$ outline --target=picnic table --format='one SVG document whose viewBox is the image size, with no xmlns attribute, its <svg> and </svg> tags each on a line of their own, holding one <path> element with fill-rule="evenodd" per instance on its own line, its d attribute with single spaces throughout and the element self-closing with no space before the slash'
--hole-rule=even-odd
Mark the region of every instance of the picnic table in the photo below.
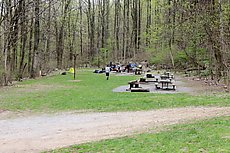
<svg viewBox="0 0 230 153">
<path fill-rule="evenodd" d="M 131 80 L 133 81 L 129 81 L 128 84 L 130 85 L 129 89 L 125 89 L 128 91 L 135 92 L 150 92 L 150 89 L 140 87 L 140 82 L 136 80 Z"/>
<path fill-rule="evenodd" d="M 135 88 L 140 88 L 140 84 L 139 81 L 135 80 L 131 80 L 133 81 L 129 81 L 128 83 L 130 86 L 130 88 L 128 89 Z"/>
<path fill-rule="evenodd" d="M 148 74 L 150 73 L 146 74 L 146 78 L 154 78 L 156 77 L 152 74 Z"/>
<path fill-rule="evenodd" d="M 162 89 L 171 90 L 175 90 L 176 88 L 175 84 L 171 81 L 173 80 L 165 79 L 167 80 L 163 80 L 157 81 L 159 82 L 154 85 L 156 86 L 156 89 Z M 158 86 L 158 83 L 162 84 L 161 85 L 161 88 Z"/>
<path fill-rule="evenodd" d="M 147 73 L 144 78 L 147 80 L 144 82 L 158 82 L 158 81 L 160 78 L 159 77 L 154 75 L 154 74 Z"/>
<path fill-rule="evenodd" d="M 166 75 L 160 75 L 160 78 L 163 80 L 170 79 L 170 76 Z"/>
<path fill-rule="evenodd" d="M 142 69 L 138 68 L 136 69 L 135 70 L 135 75 L 141 75 L 142 73 Z"/>
<path fill-rule="evenodd" d="M 174 75 L 160 75 L 160 78 L 163 80 L 170 79 L 174 79 Z"/>
</svg>

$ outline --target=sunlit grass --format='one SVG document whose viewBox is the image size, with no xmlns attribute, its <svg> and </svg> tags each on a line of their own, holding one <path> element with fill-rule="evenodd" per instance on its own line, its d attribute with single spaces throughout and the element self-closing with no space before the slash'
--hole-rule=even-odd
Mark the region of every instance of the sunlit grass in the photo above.
<svg viewBox="0 0 230 153">
<path fill-rule="evenodd" d="M 122 85 L 127 85 L 127 82 L 137 78 L 136 76 L 119 76 L 111 75 L 111 79 L 107 81 L 104 74 L 95 74 L 89 71 L 82 71 L 77 74 L 77 81 L 72 81 L 73 77 L 72 74 L 46 77 L 35 80 L 28 80 L 18 84 L 13 87 L 1 89 L 0 98 L 0 109 L 13 111 L 18 110 L 47 111 L 79 110 L 108 111 L 121 111 L 144 110 L 173 107 L 196 106 L 212 105 L 219 106 L 230 106 L 230 96 L 193 96 L 186 94 L 165 94 L 143 93 L 115 93 L 111 90 Z"/>
<path fill-rule="evenodd" d="M 131 136 L 109 140 L 105 140 L 97 142 L 71 146 L 71 147 L 56 150 L 49 152 L 56 153 L 92 153 L 97 153 L 101 152 L 106 153 L 114 152 L 137 153 L 147 153 L 153 152 L 160 153 L 164 152 L 177 153 L 195 153 L 199 152 L 216 153 L 228 153 L 230 150 L 230 117 L 223 117 L 204 121 L 200 121 L 196 123 L 184 125 L 176 125 L 169 127 L 169 130 L 156 133 L 148 133 Z"/>
</svg>

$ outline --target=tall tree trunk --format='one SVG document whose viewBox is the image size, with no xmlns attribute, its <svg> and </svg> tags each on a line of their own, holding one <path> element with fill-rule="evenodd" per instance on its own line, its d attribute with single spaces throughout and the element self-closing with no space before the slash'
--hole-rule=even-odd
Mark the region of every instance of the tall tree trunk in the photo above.
<svg viewBox="0 0 230 153">
<path fill-rule="evenodd" d="M 106 31 L 105 19 L 106 17 L 106 0 L 103 0 L 101 14 L 102 18 L 101 22 L 102 30 L 101 45 L 102 48 L 105 48 L 105 43 L 106 37 L 105 39 Z"/>
<path fill-rule="evenodd" d="M 33 40 L 31 39 L 33 39 L 34 25 L 33 27 L 34 23 L 33 15 L 32 14 L 32 18 L 30 22 L 30 28 L 29 37 L 29 41 L 28 56 L 28 72 L 30 75 L 31 77 L 33 64 L 32 61 L 32 57 L 33 59 L 32 54 L 32 50 Z"/>
<path fill-rule="evenodd" d="M 150 31 L 151 21 L 152 15 L 150 14 L 152 13 L 151 10 L 152 3 L 151 5 L 151 0 L 147 0 L 147 17 L 146 32 L 146 46 L 148 47 L 150 43 Z"/>
<path fill-rule="evenodd" d="M 126 37 L 127 23 L 127 17 L 126 13 L 127 9 L 127 5 L 125 4 L 129 1 L 124 1 L 123 8 L 123 41 L 122 46 L 123 54 L 120 55 L 124 55 L 120 58 L 123 59 L 123 60 L 125 64 L 126 56 Z"/>
<path fill-rule="evenodd" d="M 89 49 L 88 53 L 89 51 L 88 59 L 91 59 L 92 61 L 93 56 L 95 53 L 94 49 L 95 50 L 94 44 L 95 38 L 94 39 L 95 33 L 95 11 L 94 0 L 93 0 L 91 4 L 91 0 L 88 0 L 88 10 L 87 14 L 88 26 L 88 44 L 89 48 L 88 51 Z"/>
<path fill-rule="evenodd" d="M 137 52 L 138 46 L 138 0 L 133 0 L 132 5 L 133 3 L 132 10 L 132 19 L 133 23 L 132 21 L 133 25 L 132 30 L 133 46 L 133 54 L 130 53 L 130 57 L 134 57 L 134 59 Z"/>
<path fill-rule="evenodd" d="M 83 57 L 83 17 L 82 4 L 82 0 L 79 0 L 79 4 L 80 18 L 80 56 Z"/>
<path fill-rule="evenodd" d="M 131 1 L 129 0 L 127 0 L 127 4 L 126 19 L 126 53 L 125 57 L 127 58 L 127 53 L 129 53 L 131 48 L 129 47 L 131 47 L 130 32 L 130 7 L 131 9 L 130 5 Z"/>
<path fill-rule="evenodd" d="M 46 43 L 46 47 L 45 51 L 46 49 L 45 55 L 46 55 L 45 60 L 44 67 L 45 65 L 45 70 L 48 70 L 49 69 L 50 55 L 51 55 L 50 51 L 51 35 L 51 6 L 52 0 L 49 0 L 48 13 L 47 29 L 47 36 Z"/>
<path fill-rule="evenodd" d="M 109 29 L 110 25 L 109 22 L 110 24 L 109 18 L 110 20 L 110 0 L 107 0 L 105 6 L 106 4 L 106 12 L 105 10 L 106 14 L 106 18 L 104 19 L 106 19 L 105 24 L 106 25 L 105 28 L 105 39 L 106 47 L 107 49 L 109 45 L 108 42 L 109 44 L 108 40 L 110 36 L 110 30 L 109 32 L 110 27 Z"/>
<path fill-rule="evenodd" d="M 40 28 L 40 20 L 39 16 L 40 12 L 40 0 L 35 0 L 34 5 L 35 3 L 35 15 L 34 32 L 34 46 L 32 60 L 32 68 L 31 77 L 34 78 L 39 76 L 39 66 L 40 62 L 39 55 L 39 51 L 40 31 L 39 32 Z"/>
<path fill-rule="evenodd" d="M 214 36 L 210 36 L 213 37 L 211 38 L 214 43 L 213 44 L 215 58 L 217 62 L 216 75 L 218 81 L 220 80 L 222 76 L 222 72 L 224 69 L 223 59 L 222 48 L 222 43 L 220 39 L 221 37 L 221 30 L 220 30 L 221 28 L 220 17 L 218 13 L 219 13 L 219 7 L 220 7 L 217 1 L 216 0 L 212 0 L 212 7 L 211 14 L 214 18 L 216 21 L 214 25 L 216 27 L 218 27 L 218 29 L 214 31 L 218 35 L 214 35 L 218 38 L 217 39 L 213 38 Z M 213 31 L 214 32 L 213 30 L 212 35 L 213 35 Z"/>
<path fill-rule="evenodd" d="M 140 50 L 141 42 L 141 0 L 138 0 L 138 15 L 137 20 L 138 18 L 137 23 L 138 21 L 137 32 L 137 46 L 138 52 Z"/>
<path fill-rule="evenodd" d="M 66 23 L 66 19 L 68 11 L 71 1 L 72 0 L 66 0 L 62 1 L 62 7 L 64 7 L 63 12 L 61 19 L 61 24 L 58 32 L 58 37 L 56 41 L 57 45 L 56 44 L 57 48 L 56 50 L 57 54 L 57 68 L 61 69 L 63 65 L 61 64 L 63 64 L 63 60 L 64 46 L 64 34 L 65 28 L 64 30 Z"/>
<path fill-rule="evenodd" d="M 27 23 L 29 22 L 26 22 L 27 18 L 26 19 L 25 5 L 25 1 L 23 1 L 22 8 L 21 24 L 21 40 L 20 53 L 20 57 L 19 72 L 19 79 L 22 79 L 24 70 L 24 66 L 25 52 L 26 45 L 27 39 Z"/>
<path fill-rule="evenodd" d="M 173 0 L 173 5 L 171 5 L 171 0 L 168 0 L 168 8 L 169 6 L 168 13 L 168 21 L 167 23 L 169 27 L 169 37 L 168 35 L 169 39 L 168 41 L 169 53 L 171 61 L 171 62 L 173 69 L 175 68 L 175 64 L 173 54 L 172 47 L 174 39 L 174 29 L 175 15 L 174 17 L 175 13 L 173 10 L 174 8 L 173 9 L 174 5 L 174 1 Z"/>
<path fill-rule="evenodd" d="M 19 21 L 21 14 L 22 4 L 22 0 L 21 0 L 18 2 L 17 2 L 14 0 L 14 8 L 15 6 L 14 17 L 13 15 L 11 26 L 13 26 L 12 37 L 12 48 L 13 48 L 11 63 L 11 71 L 14 72 L 17 68 L 17 53 L 18 41 L 19 25 Z"/>
<path fill-rule="evenodd" d="M 114 53 L 115 51 L 114 55 L 115 53 L 115 59 L 118 60 L 119 50 L 120 52 L 120 45 L 119 47 L 120 43 L 119 39 L 120 27 L 120 15 L 121 7 L 120 0 L 116 0 L 115 3 L 115 10 L 114 25 L 114 30 L 115 44 L 115 48 Z"/>
</svg>

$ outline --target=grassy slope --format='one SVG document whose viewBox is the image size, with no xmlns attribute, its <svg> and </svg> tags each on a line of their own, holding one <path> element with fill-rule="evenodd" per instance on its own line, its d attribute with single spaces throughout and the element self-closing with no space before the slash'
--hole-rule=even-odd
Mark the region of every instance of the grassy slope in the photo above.
<svg viewBox="0 0 230 153">
<path fill-rule="evenodd" d="M 145 110 L 158 108 L 175 107 L 206 105 L 213 105 L 224 106 L 230 104 L 230 96 L 222 96 L 218 97 L 214 96 L 192 96 L 185 94 L 161 94 L 139 93 L 113 93 L 112 89 L 121 85 L 126 85 L 129 80 L 136 79 L 136 76 L 111 76 L 110 80 L 106 81 L 104 75 L 93 74 L 92 72 L 78 72 L 77 78 L 81 82 L 71 82 L 72 77 L 70 74 L 65 76 L 60 75 L 56 76 L 48 77 L 36 80 L 28 80 L 18 84 L 18 87 L 9 88 L 8 90 L 1 89 L 0 98 L 0 109 L 11 110 L 22 110 L 45 111 L 70 110 L 78 110 L 89 109 L 97 111 L 114 111 Z"/>
<path fill-rule="evenodd" d="M 53 153 L 65 153 L 69 152 L 73 153 L 93 152 L 128 152 L 126 153 L 136 152 L 140 153 L 141 152 L 145 153 L 148 152 L 168 152 L 172 153 L 185 152 L 199 152 L 226 153 L 230 151 L 230 117 L 223 117 L 204 121 L 200 121 L 196 123 L 185 125 L 179 125 L 171 126 L 170 130 L 161 132 L 156 134 L 149 133 L 137 135 L 129 137 L 120 138 L 111 140 L 105 140 L 98 142 L 72 146 L 68 148 L 64 148 L 59 150 L 51 151 Z"/>
</svg>

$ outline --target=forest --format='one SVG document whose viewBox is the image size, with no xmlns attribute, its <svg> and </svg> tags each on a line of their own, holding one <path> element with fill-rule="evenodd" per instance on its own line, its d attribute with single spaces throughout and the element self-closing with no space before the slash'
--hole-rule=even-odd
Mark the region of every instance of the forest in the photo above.
<svg viewBox="0 0 230 153">
<path fill-rule="evenodd" d="M 160 68 L 166 68 L 174 70 L 198 70 L 202 76 L 209 76 L 210 78 L 218 81 L 229 76 L 230 66 L 230 0 L 0 0 L 0 85 L 7 85 L 13 80 L 19 80 L 23 78 L 35 78 L 41 74 L 45 74 L 50 72 L 55 69 L 63 69 L 73 66 L 74 58 L 76 57 L 78 67 L 91 66 L 96 66 L 101 67 L 110 61 L 117 62 L 124 64 L 130 61 L 139 62 L 143 60 L 148 60 L 151 65 Z"/>
</svg>

